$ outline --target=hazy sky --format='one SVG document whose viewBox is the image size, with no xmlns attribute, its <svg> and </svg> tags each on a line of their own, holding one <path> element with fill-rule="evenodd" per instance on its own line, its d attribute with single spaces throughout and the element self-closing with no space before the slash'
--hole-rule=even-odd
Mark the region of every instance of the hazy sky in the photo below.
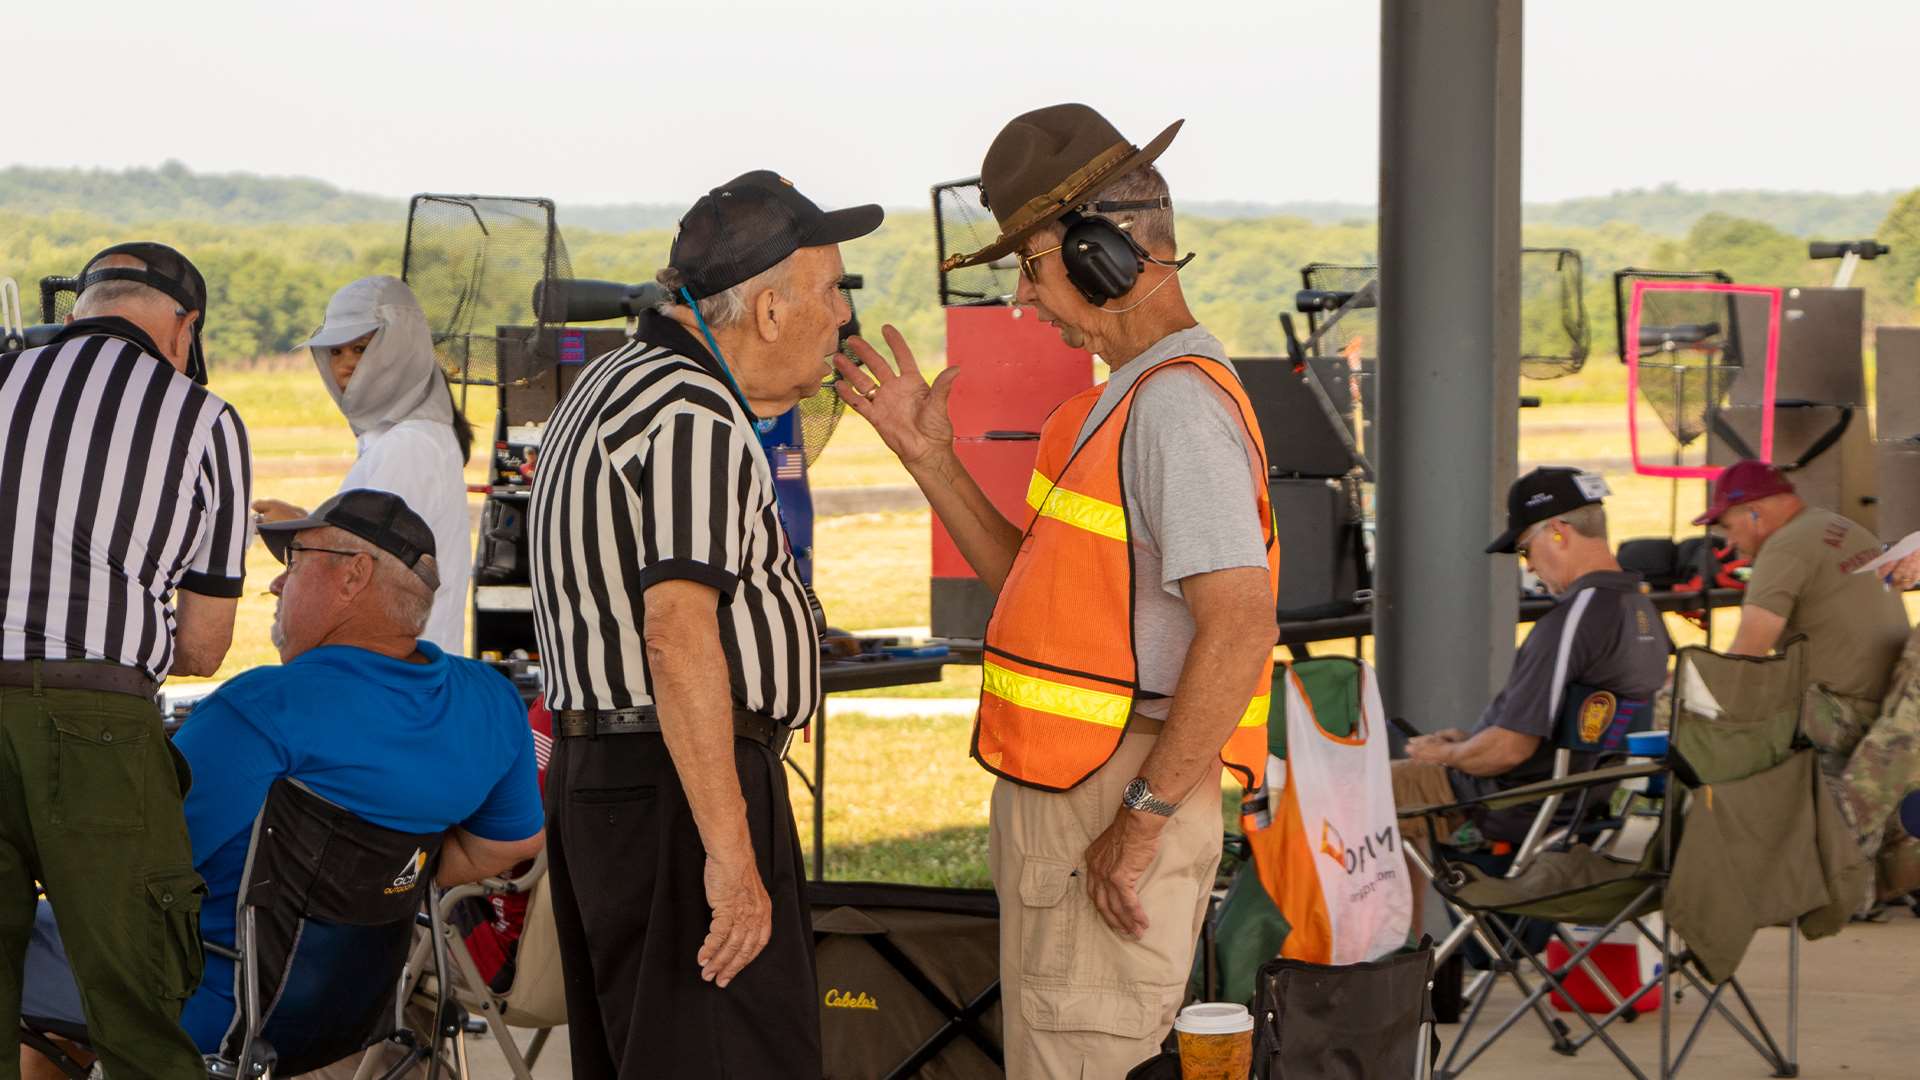
<svg viewBox="0 0 1920 1080">
<path fill-rule="evenodd" d="M 1378 4 L 1372 0 L 1110 0 L 1074 3 L 696 0 L 674 4 L 574 0 L 286 4 L 231 0 L 160 3 L 77 4 L 64 25 L 45 7 L 6 50 L 4 68 L 16 107 L 0 163 L 125 167 L 178 158 L 197 170 L 316 176 L 350 189 L 398 196 L 423 190 L 549 195 L 560 202 L 681 202 L 747 168 L 776 167 L 823 203 L 924 204 L 929 183 L 974 173 L 988 141 L 1011 115 L 1051 102 L 1080 99 L 1102 110 L 1137 144 L 1178 116 L 1189 123 L 1162 162 L 1180 198 L 1372 201 L 1377 188 Z M 1541 201 L 1672 181 L 1690 188 L 1880 189 L 1920 185 L 1919 85 L 1901 58 L 1920 37 L 1920 4 L 1910 0 L 1535 0 L 1526 7 L 1525 198 Z M 43 127 L 22 128 L 22 98 Z"/>
</svg>

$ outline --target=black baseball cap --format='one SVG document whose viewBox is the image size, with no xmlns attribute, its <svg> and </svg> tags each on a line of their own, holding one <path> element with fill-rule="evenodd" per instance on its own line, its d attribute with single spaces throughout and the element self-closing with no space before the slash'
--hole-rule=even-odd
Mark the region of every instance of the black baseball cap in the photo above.
<svg viewBox="0 0 1920 1080">
<path fill-rule="evenodd" d="M 716 295 L 773 267 L 801 248 L 837 244 L 867 235 L 879 227 L 885 214 L 881 206 L 870 204 L 827 212 L 798 191 L 791 181 L 768 169 L 748 172 L 703 195 L 681 219 L 668 261 L 695 300 Z"/>
<path fill-rule="evenodd" d="M 200 337 L 206 321 L 207 287 L 203 275 L 187 257 L 172 247 L 157 242 L 141 241 L 117 244 L 102 250 L 89 259 L 75 283 L 75 294 L 84 293 L 91 285 L 114 280 L 131 280 L 155 289 L 168 296 L 184 311 L 198 312 L 186 373 L 201 385 L 207 383 L 207 371 Z M 145 264 L 143 268 L 125 267 L 94 268 L 109 256 L 131 256 Z"/>
<path fill-rule="evenodd" d="M 420 562 L 424 556 L 437 556 L 433 533 L 427 523 L 396 494 L 369 489 L 350 489 L 334 495 L 302 519 L 260 524 L 257 529 L 270 552 L 283 564 L 287 561 L 288 547 L 296 533 L 313 528 L 335 527 L 353 534 L 396 557 L 434 591 L 441 584 L 436 567 Z"/>
<path fill-rule="evenodd" d="M 1516 480 L 1510 487 L 1507 498 L 1507 529 L 1484 549 L 1489 554 L 1515 554 L 1518 538 L 1535 524 L 1592 504 L 1600 503 L 1609 492 L 1604 480 L 1600 475 L 1568 467 L 1539 467 Z"/>
</svg>

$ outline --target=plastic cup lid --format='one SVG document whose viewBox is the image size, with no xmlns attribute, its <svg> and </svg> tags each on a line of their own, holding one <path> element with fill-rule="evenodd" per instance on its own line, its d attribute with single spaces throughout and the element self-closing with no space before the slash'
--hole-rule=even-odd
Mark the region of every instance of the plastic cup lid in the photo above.
<svg viewBox="0 0 1920 1080">
<path fill-rule="evenodd" d="M 1236 1034 L 1253 1030 L 1253 1018 L 1246 1006 L 1234 1003 L 1200 1003 L 1185 1007 L 1177 1015 L 1174 1027 L 1177 1032 L 1204 1035 Z"/>
</svg>

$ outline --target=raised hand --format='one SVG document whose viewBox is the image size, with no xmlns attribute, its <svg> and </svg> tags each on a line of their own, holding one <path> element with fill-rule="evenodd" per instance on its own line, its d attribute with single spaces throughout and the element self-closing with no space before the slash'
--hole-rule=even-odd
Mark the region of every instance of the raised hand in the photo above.
<svg viewBox="0 0 1920 1080">
<path fill-rule="evenodd" d="M 952 386 L 960 371 L 949 366 L 929 386 L 902 335 L 890 323 L 881 329 L 898 371 L 861 337 L 850 338 L 848 344 L 861 359 L 864 369 L 840 354 L 833 361 L 842 378 L 834 383 L 837 393 L 856 412 L 871 423 L 887 445 L 909 468 L 951 448 L 954 432 L 948 409 Z"/>
<path fill-rule="evenodd" d="M 307 516 L 307 510 L 281 500 L 266 498 L 253 500 L 251 507 L 259 523 L 270 523 L 297 520 Z"/>
</svg>

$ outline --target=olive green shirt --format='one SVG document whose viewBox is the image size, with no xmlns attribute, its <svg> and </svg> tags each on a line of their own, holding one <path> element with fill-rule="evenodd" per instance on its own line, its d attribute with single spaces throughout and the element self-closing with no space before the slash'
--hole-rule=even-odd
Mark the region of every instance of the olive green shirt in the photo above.
<svg viewBox="0 0 1920 1080">
<path fill-rule="evenodd" d="M 1766 539 L 1755 559 L 1744 602 L 1785 618 L 1782 642 L 1800 634 L 1808 637 L 1808 678 L 1842 695 L 1879 702 L 1908 635 L 1907 615 L 1899 594 L 1886 590 L 1877 575 L 1853 573 L 1882 553 L 1881 541 L 1862 526 L 1832 511 L 1808 507 Z"/>
</svg>

